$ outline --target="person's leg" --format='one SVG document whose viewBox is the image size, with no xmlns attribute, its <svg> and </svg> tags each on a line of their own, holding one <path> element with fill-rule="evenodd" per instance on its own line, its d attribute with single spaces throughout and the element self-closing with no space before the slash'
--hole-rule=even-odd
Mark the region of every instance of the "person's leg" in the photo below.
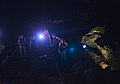
<svg viewBox="0 0 120 84">
<path fill-rule="evenodd" d="M 19 46 L 20 50 L 20 55 L 23 56 L 22 51 L 22 46 Z"/>
<path fill-rule="evenodd" d="M 60 59 L 64 60 L 63 59 L 63 51 L 58 50 L 58 51 L 60 55 Z"/>
<path fill-rule="evenodd" d="M 65 63 L 66 61 L 66 51 L 68 50 L 64 50 L 63 53 L 64 59 L 63 59 Z"/>
<path fill-rule="evenodd" d="M 26 49 L 24 45 L 23 47 L 23 51 L 25 56 L 26 56 Z"/>
</svg>

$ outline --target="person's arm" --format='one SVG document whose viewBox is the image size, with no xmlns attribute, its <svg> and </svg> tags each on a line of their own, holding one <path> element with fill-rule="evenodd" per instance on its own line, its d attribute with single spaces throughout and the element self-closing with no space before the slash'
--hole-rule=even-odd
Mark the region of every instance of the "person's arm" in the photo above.
<svg viewBox="0 0 120 84">
<path fill-rule="evenodd" d="M 59 37 L 52 35 L 52 38 L 60 41 L 61 39 Z"/>
<path fill-rule="evenodd" d="M 62 48 L 67 48 L 68 46 L 67 42 L 64 42 L 65 46 Z"/>
<path fill-rule="evenodd" d="M 57 39 L 58 41 L 62 40 L 60 38 L 56 36 L 55 39 Z"/>
<path fill-rule="evenodd" d="M 20 40 L 19 38 L 17 43 L 20 45 L 21 43 L 20 44 Z"/>
<path fill-rule="evenodd" d="M 54 46 L 56 44 L 53 43 L 49 45 L 51 46 L 50 47 Z"/>
<path fill-rule="evenodd" d="M 55 37 L 56 36 L 52 35 L 51 34 L 52 38 L 50 46 L 51 47 L 55 45 L 54 42 Z"/>
<path fill-rule="evenodd" d="M 31 42 L 32 44 L 31 39 L 29 45 L 30 51 L 31 49 Z"/>
<path fill-rule="evenodd" d="M 65 45 L 68 46 L 68 44 L 69 43 L 65 42 Z"/>
</svg>

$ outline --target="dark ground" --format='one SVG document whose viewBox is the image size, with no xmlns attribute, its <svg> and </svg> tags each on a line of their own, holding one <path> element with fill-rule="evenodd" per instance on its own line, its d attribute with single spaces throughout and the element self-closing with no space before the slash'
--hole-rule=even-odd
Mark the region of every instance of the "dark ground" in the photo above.
<svg viewBox="0 0 120 84">
<path fill-rule="evenodd" d="M 35 54 L 33 55 L 28 49 L 27 53 L 28 52 L 27 56 L 21 57 L 19 53 L 19 51 L 17 48 L 12 54 L 8 56 L 4 63 L 2 63 L 0 68 L 1 72 L 1 84 L 42 84 L 81 84 L 95 84 L 104 83 L 115 84 L 119 82 L 119 77 L 120 73 L 119 70 L 112 70 L 112 72 L 109 68 L 105 70 L 103 70 L 96 64 L 95 63 L 89 56 L 86 56 L 82 53 L 84 53 L 84 50 L 79 50 L 83 52 L 73 52 L 71 53 L 68 49 L 67 61 L 65 62 L 62 61 L 61 57 L 54 48 L 52 48 L 47 57 L 42 57 L 38 54 L 33 53 Z M 53 49 L 53 52 L 50 52 L 52 51 Z M 57 58 L 58 55 L 58 60 Z"/>
</svg>

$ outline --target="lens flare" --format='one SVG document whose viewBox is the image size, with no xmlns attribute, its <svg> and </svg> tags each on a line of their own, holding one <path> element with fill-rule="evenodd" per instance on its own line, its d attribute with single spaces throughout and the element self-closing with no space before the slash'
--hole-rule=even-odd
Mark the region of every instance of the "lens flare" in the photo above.
<svg viewBox="0 0 120 84">
<path fill-rule="evenodd" d="M 39 36 L 40 39 L 43 39 L 44 37 L 43 33 L 42 35 L 41 33 Z"/>
</svg>

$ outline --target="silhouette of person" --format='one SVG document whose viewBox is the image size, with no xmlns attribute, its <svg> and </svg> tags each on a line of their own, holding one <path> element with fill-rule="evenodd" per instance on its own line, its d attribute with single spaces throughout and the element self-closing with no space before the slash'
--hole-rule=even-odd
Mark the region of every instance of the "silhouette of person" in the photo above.
<svg viewBox="0 0 120 84">
<path fill-rule="evenodd" d="M 26 56 L 26 40 L 24 36 L 22 35 L 20 35 L 18 39 L 18 44 L 19 48 L 21 57 L 22 56 Z"/>
<path fill-rule="evenodd" d="M 38 45 L 38 41 L 35 36 L 36 35 L 32 35 L 30 41 L 29 46 L 30 52 L 31 50 L 32 55 L 35 54 L 37 54 L 37 51 L 39 47 Z"/>
<path fill-rule="evenodd" d="M 58 46 L 59 46 L 58 51 L 62 57 L 62 60 L 65 61 L 66 61 L 66 56 L 68 44 L 67 43 L 64 39 L 61 39 Z"/>
</svg>

